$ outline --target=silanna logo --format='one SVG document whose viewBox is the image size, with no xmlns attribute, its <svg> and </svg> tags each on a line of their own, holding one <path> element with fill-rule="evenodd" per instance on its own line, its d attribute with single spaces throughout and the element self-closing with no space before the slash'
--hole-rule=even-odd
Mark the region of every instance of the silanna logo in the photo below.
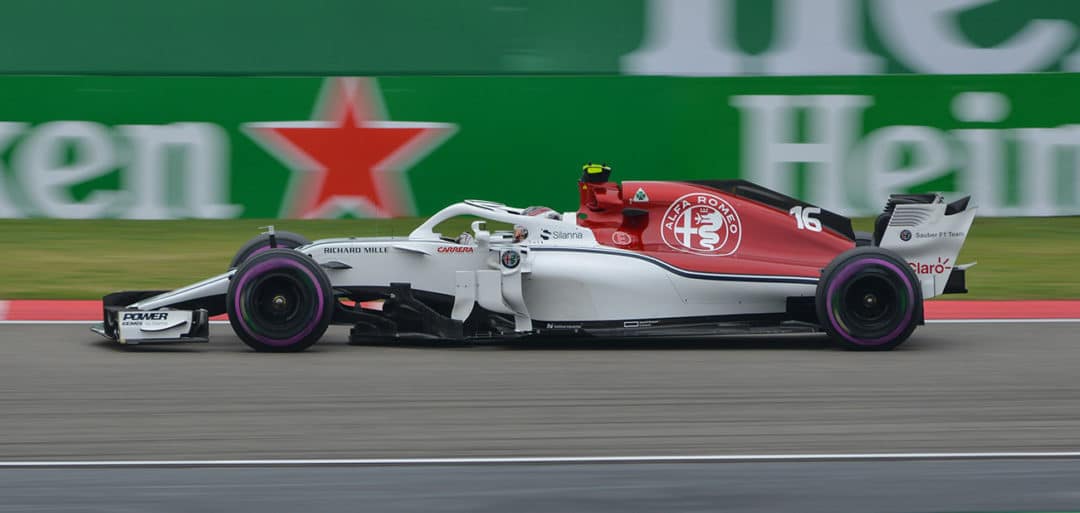
<svg viewBox="0 0 1080 513">
<path fill-rule="evenodd" d="M 707 256 L 727 256 L 735 253 L 741 243 L 742 229 L 741 222 L 735 209 L 727 201 L 713 194 L 703 193 L 692 193 L 683 196 L 674 201 L 665 213 L 661 230 L 662 239 L 670 247 L 679 251 Z"/>
<path fill-rule="evenodd" d="M 545 241 L 550 240 L 582 240 L 584 237 L 581 232 L 568 232 L 555 230 L 541 229 L 541 239 Z"/>
</svg>

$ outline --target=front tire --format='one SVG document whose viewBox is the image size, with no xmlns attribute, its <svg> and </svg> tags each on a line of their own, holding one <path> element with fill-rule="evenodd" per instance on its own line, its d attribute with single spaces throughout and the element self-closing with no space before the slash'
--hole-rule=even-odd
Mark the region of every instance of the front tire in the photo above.
<svg viewBox="0 0 1080 513">
<path fill-rule="evenodd" d="M 891 350 L 905 341 L 922 320 L 922 298 L 920 282 L 907 263 L 893 252 L 878 247 L 859 247 L 842 253 L 825 268 L 819 281 L 815 299 L 817 315 L 821 326 L 841 347 L 851 350 Z"/>
<path fill-rule="evenodd" d="M 242 263 L 231 278 L 226 298 L 227 314 L 234 331 L 243 342 L 257 351 L 270 352 L 297 352 L 306 349 L 318 341 L 325 332 L 331 320 L 333 308 L 333 292 L 324 271 L 308 256 L 290 249 L 269 249 L 253 256 Z"/>
</svg>

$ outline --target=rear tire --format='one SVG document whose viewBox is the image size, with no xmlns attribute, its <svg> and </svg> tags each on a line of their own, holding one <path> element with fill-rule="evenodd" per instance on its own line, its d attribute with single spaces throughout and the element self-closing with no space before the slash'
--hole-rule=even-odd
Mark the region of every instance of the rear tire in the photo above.
<svg viewBox="0 0 1080 513">
<path fill-rule="evenodd" d="M 875 247 L 859 247 L 843 253 L 834 259 L 824 270 L 818 284 L 815 303 L 819 323 L 841 347 L 851 350 L 891 350 L 905 341 L 922 319 L 922 303 L 921 286 L 916 275 L 901 257 L 890 251 Z"/>
<path fill-rule="evenodd" d="M 253 256 L 242 263 L 231 278 L 226 298 L 226 307 L 232 329 L 243 342 L 257 351 L 270 352 L 296 352 L 304 350 L 318 341 L 329 326 L 333 310 L 333 294 L 330 283 L 324 271 L 308 256 L 291 249 L 269 249 Z"/>
<path fill-rule="evenodd" d="M 234 256 L 229 266 L 230 269 L 238 267 L 242 263 L 249 258 L 254 255 L 270 249 L 270 240 L 268 234 L 261 234 L 246 242 L 237 252 Z M 278 231 L 275 233 L 276 247 L 280 248 L 293 249 L 309 244 L 311 242 L 301 235 L 292 232 L 284 231 Z"/>
</svg>

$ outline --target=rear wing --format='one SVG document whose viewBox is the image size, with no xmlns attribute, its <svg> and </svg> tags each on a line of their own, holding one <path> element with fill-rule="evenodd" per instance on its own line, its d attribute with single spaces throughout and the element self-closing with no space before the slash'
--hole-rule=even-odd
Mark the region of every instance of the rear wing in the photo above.
<svg viewBox="0 0 1080 513">
<path fill-rule="evenodd" d="M 970 196 L 947 204 L 941 194 L 919 194 L 915 195 L 892 195 L 875 229 L 875 241 L 881 247 L 891 250 L 905 259 L 918 276 L 922 285 L 923 297 L 929 298 L 946 293 L 965 292 L 964 278 L 965 270 L 975 264 L 957 265 L 956 259 L 965 241 L 976 213 L 976 207 L 969 207 Z"/>
</svg>

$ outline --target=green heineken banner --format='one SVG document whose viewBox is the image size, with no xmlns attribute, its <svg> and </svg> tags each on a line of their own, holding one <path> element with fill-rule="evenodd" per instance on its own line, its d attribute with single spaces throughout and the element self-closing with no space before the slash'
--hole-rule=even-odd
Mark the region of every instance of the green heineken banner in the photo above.
<svg viewBox="0 0 1080 513">
<path fill-rule="evenodd" d="M 0 36 L 0 73 L 85 74 L 287 74 L 291 75 L 510 74 L 783 75 L 855 75 L 901 73 L 948 74 L 986 74 L 1080 70 L 1080 2 L 1073 0 L 738 0 L 320 0 L 314 3 L 291 0 L 195 0 L 173 1 L 121 0 L 6 0 L 3 5 L 4 27 Z"/>
<path fill-rule="evenodd" d="M 575 208 L 580 165 L 587 161 L 610 163 L 620 179 L 706 179 L 745 178 L 848 214 L 869 215 L 878 211 L 889 193 L 935 191 L 974 195 L 982 216 L 1080 215 L 1080 105 L 1073 92 L 1080 90 L 1080 74 L 1021 75 L 740 78 L 614 77 L 155 78 L 141 77 L 0 77 L 0 217 L 125 218 L 341 217 L 425 215 L 462 198 L 483 198 L 522 206 L 540 204 L 563 210 Z"/>
</svg>

